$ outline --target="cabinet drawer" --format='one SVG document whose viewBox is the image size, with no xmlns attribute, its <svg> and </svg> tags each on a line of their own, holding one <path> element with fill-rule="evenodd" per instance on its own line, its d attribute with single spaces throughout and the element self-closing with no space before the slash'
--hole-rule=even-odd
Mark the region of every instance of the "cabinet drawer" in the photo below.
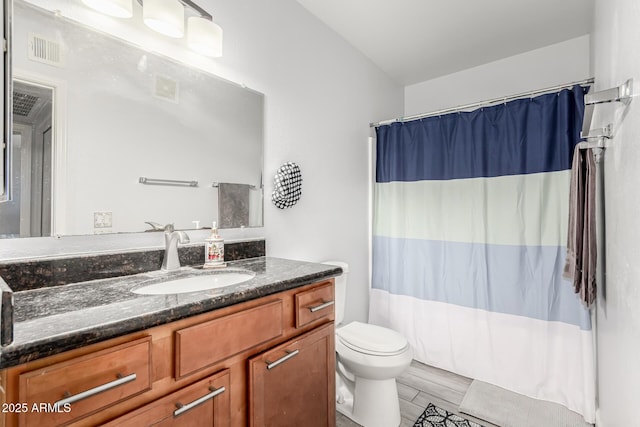
<svg viewBox="0 0 640 427">
<path fill-rule="evenodd" d="M 60 425 L 85 416 L 117 402 L 143 392 L 151 388 L 151 338 L 147 337 L 104 350 L 21 374 L 19 378 L 19 403 L 27 403 L 30 410 L 26 413 L 20 413 L 19 426 Z M 37 411 L 32 410 L 34 404 L 42 410 Z"/>
<path fill-rule="evenodd" d="M 176 351 L 175 364 L 176 380 L 181 378 L 219 362 L 238 353 L 282 335 L 283 331 L 283 304 L 281 299 L 272 302 L 193 326 L 176 331 Z"/>
<path fill-rule="evenodd" d="M 227 369 L 144 406 L 121 417 L 115 419 L 104 426 L 105 427 L 187 426 L 193 427 L 230 426 L 230 371 Z"/>
<path fill-rule="evenodd" d="M 309 290 L 298 293 L 295 296 L 296 329 L 302 327 L 318 319 L 325 318 L 330 320 L 334 320 L 334 287 L 332 282 L 328 282 L 324 284 Z"/>
</svg>

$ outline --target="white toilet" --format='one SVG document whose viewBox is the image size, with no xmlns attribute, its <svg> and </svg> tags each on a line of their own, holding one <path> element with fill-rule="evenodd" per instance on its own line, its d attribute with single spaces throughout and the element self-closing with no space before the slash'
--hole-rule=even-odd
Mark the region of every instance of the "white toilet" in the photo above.
<svg viewBox="0 0 640 427">
<path fill-rule="evenodd" d="M 354 421 L 366 427 L 397 427 L 401 421 L 398 396 L 395 378 L 407 369 L 412 360 L 413 353 L 405 337 L 387 328 L 358 322 L 352 322 L 346 325 L 342 325 L 344 313 L 348 272 L 348 264 L 338 261 L 328 261 L 324 264 L 339 266 L 343 269 L 343 274 L 335 279 L 336 286 L 335 290 L 336 358 L 336 388 L 337 410 Z"/>
</svg>

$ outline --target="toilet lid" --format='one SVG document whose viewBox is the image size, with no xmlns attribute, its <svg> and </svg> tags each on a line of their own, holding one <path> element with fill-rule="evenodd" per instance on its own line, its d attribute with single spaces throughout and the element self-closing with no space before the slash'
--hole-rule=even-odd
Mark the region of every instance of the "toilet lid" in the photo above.
<svg viewBox="0 0 640 427">
<path fill-rule="evenodd" d="M 337 330 L 336 335 L 344 345 L 356 351 L 368 354 L 388 355 L 387 356 L 399 354 L 407 348 L 408 343 L 405 337 L 395 331 L 379 326 L 357 322 L 351 322 L 351 323 Z"/>
</svg>

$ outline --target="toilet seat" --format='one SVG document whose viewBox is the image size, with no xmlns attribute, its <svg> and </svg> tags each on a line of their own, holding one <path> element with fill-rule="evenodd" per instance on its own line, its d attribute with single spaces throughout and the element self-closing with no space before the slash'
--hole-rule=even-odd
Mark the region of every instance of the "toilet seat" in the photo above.
<svg viewBox="0 0 640 427">
<path fill-rule="evenodd" d="M 400 354 L 407 350 L 409 345 L 405 337 L 395 331 L 379 326 L 354 321 L 347 325 L 338 329 L 336 335 L 340 342 L 350 349 L 357 352 L 370 355 L 385 356 L 392 356 Z"/>
</svg>

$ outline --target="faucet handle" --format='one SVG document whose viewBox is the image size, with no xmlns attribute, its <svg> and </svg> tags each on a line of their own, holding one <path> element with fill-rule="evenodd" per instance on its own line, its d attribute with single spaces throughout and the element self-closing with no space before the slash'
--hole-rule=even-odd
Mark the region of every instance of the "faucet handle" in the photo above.
<svg viewBox="0 0 640 427">
<path fill-rule="evenodd" d="M 145 223 L 150 225 L 152 228 L 149 230 L 145 230 L 148 231 L 162 231 L 164 230 L 164 226 L 163 225 L 156 222 L 150 221 L 145 221 Z"/>
<path fill-rule="evenodd" d="M 183 231 L 178 231 L 179 235 L 179 237 L 178 242 L 182 244 L 189 243 L 190 243 L 190 239 L 187 233 Z"/>
</svg>

